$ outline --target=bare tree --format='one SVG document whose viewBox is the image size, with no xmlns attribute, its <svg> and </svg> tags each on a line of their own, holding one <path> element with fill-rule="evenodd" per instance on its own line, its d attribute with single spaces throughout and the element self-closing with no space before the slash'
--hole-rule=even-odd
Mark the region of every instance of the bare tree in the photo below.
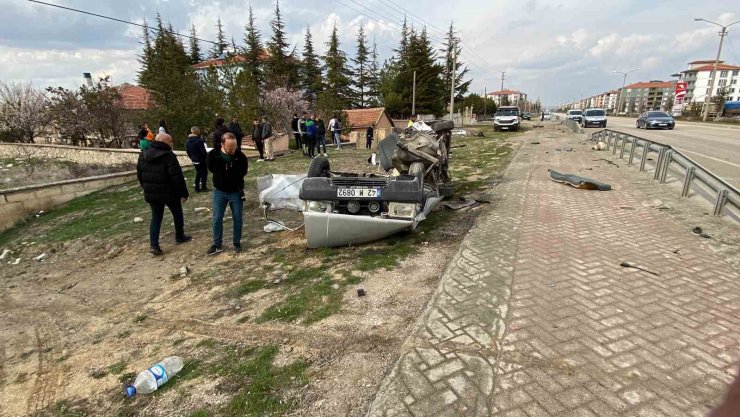
<svg viewBox="0 0 740 417">
<path fill-rule="evenodd" d="M 33 143 L 35 139 L 48 124 L 49 120 L 47 109 L 47 97 L 44 92 L 33 87 L 32 83 L 8 83 L 0 82 L 0 129 L 12 132 L 22 142 Z"/>
</svg>

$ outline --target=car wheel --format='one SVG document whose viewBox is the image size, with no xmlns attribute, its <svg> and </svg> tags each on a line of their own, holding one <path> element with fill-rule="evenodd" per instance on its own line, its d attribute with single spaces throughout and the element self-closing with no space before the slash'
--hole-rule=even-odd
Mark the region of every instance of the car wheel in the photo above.
<svg viewBox="0 0 740 417">
<path fill-rule="evenodd" d="M 640 129 L 640 125 L 639 122 L 636 122 L 636 128 L 639 129 Z"/>
<path fill-rule="evenodd" d="M 308 170 L 307 177 L 329 177 L 330 167 L 330 163 L 327 157 L 320 155 L 313 158 L 310 162 Z"/>
<path fill-rule="evenodd" d="M 435 133 L 439 133 L 445 131 L 445 130 L 449 130 L 454 128 L 454 122 L 452 121 L 441 121 L 434 124 L 433 129 Z"/>
</svg>

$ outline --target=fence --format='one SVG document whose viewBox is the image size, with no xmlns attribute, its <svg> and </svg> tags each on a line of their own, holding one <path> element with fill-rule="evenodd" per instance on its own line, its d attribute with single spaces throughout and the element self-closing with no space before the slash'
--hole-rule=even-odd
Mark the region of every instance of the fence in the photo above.
<svg viewBox="0 0 740 417">
<path fill-rule="evenodd" d="M 740 212 L 740 191 L 722 179 L 718 177 L 671 146 L 630 135 L 625 133 L 605 129 L 592 133 L 592 140 L 605 142 L 609 151 L 616 155 L 618 151 L 621 160 L 628 151 L 628 166 L 633 164 L 639 148 L 640 171 L 645 171 L 649 155 L 654 152 L 659 156 L 655 164 L 654 179 L 662 184 L 666 183 L 668 173 L 672 169 L 679 179 L 683 181 L 681 196 L 688 197 L 691 190 L 692 183 L 698 181 L 713 194 L 714 207 L 713 214 L 717 216 L 725 214 L 729 215 L 731 210 L 736 218 Z M 629 150 L 626 148 L 629 143 Z"/>
</svg>

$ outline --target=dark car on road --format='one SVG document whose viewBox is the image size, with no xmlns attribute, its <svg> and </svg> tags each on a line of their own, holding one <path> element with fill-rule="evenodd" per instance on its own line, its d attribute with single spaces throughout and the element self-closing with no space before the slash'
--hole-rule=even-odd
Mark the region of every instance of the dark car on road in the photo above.
<svg viewBox="0 0 740 417">
<path fill-rule="evenodd" d="M 636 121 L 636 128 L 653 129 L 673 129 L 675 126 L 675 120 L 667 113 L 660 111 L 646 111 Z"/>
<path fill-rule="evenodd" d="M 530 112 L 524 112 L 522 115 L 522 119 L 525 120 L 531 120 L 532 118 L 532 116 Z"/>
</svg>

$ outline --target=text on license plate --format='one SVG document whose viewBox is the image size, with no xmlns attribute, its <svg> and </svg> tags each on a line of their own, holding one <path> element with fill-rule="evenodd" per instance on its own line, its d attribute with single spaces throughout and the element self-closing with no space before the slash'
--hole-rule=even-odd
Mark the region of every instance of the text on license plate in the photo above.
<svg viewBox="0 0 740 417">
<path fill-rule="evenodd" d="M 659 124 L 659 126 L 666 126 L 668 125 L 664 123 L 660 123 L 662 124 Z"/>
<path fill-rule="evenodd" d="M 337 197 L 342 198 L 380 198 L 381 194 L 381 188 L 339 188 L 337 191 Z"/>
</svg>

